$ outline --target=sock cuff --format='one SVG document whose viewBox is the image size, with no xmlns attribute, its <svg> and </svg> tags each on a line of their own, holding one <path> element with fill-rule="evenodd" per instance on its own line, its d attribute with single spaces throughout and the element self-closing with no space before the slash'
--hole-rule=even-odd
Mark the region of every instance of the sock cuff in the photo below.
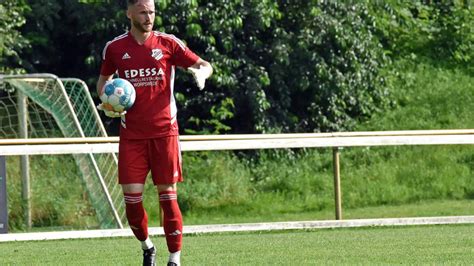
<svg viewBox="0 0 474 266">
<path fill-rule="evenodd" d="M 133 204 L 142 202 L 143 198 L 143 197 L 142 193 L 124 193 L 124 200 L 126 204 Z"/>
<path fill-rule="evenodd" d="M 179 249 L 178 251 L 171 253 L 170 252 L 169 258 L 169 262 L 173 262 L 178 265 L 180 265 L 180 255 L 181 251 Z"/>
<path fill-rule="evenodd" d="M 159 200 L 160 202 L 163 201 L 177 200 L 177 195 L 176 191 L 163 191 L 159 193 Z"/>
<path fill-rule="evenodd" d="M 149 237 L 148 237 L 143 241 L 141 241 L 141 245 L 143 250 L 147 250 L 155 246 L 153 244 Z"/>
</svg>

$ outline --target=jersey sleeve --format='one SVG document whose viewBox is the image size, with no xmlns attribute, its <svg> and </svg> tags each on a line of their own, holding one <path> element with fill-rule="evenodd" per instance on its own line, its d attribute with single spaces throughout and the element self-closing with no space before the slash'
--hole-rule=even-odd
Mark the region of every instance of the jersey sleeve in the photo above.
<svg viewBox="0 0 474 266">
<path fill-rule="evenodd" d="M 173 61 L 174 65 L 186 68 L 190 67 L 198 61 L 199 57 L 192 51 L 179 39 L 174 36 L 172 36 L 173 44 Z"/>
<path fill-rule="evenodd" d="M 104 76 L 108 76 L 114 74 L 117 70 L 117 68 L 113 62 L 109 46 L 110 42 L 108 42 L 104 48 L 102 54 L 102 63 L 100 71 L 100 74 Z"/>
</svg>

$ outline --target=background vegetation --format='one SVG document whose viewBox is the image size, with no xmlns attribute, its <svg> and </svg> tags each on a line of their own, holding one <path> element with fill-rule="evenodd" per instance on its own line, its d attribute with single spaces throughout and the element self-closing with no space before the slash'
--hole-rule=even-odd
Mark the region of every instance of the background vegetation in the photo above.
<svg viewBox="0 0 474 266">
<path fill-rule="evenodd" d="M 474 128 L 473 109 L 474 10 L 466 1 L 373 1 L 350 3 L 335 1 L 208 1 L 160 1 L 157 5 L 156 29 L 174 34 L 187 42 L 188 46 L 214 65 L 216 71 L 204 91 L 198 91 L 190 75 L 181 72 L 176 83 L 182 133 L 192 134 L 317 132 L 325 131 Z M 251 217 L 322 211 L 333 208 L 331 151 L 322 149 L 302 149 L 289 151 L 215 152 L 185 153 L 185 168 L 186 182 L 182 184 L 179 201 L 187 218 L 198 221 L 207 215 L 211 216 Z M 94 88 L 100 64 L 100 54 L 105 43 L 128 28 L 129 23 L 124 14 L 124 5 L 109 1 L 5 0 L 0 3 L 0 71 L 4 73 L 21 72 L 49 72 L 64 77 L 78 77 L 86 81 L 90 88 Z M 470 200 L 474 199 L 473 148 L 466 146 L 350 148 L 342 150 L 343 202 L 347 208 L 414 203 L 429 200 Z M 76 173 L 64 173 L 65 179 L 52 181 L 52 177 L 36 177 L 33 184 L 34 202 L 45 202 L 35 207 L 35 225 L 57 225 L 90 226 L 94 212 L 87 203 L 87 198 L 75 183 Z M 9 181 L 9 203 L 19 203 L 19 178 Z M 149 186 L 146 195 L 152 216 L 157 218 L 154 187 Z M 21 229 L 21 208 L 10 209 L 12 227 Z M 117 125 L 103 116 L 110 134 L 116 134 Z M 36 157 L 33 164 L 44 165 L 43 158 Z M 15 169 L 9 169 L 9 177 L 15 177 Z"/>
<path fill-rule="evenodd" d="M 393 86 L 390 81 L 398 75 L 392 72 L 391 62 L 399 58 L 411 58 L 415 63 L 427 59 L 440 64 L 461 66 L 472 73 L 474 42 L 472 31 L 474 24 L 472 7 L 462 1 L 443 1 L 427 4 L 423 1 L 398 1 L 341 3 L 335 1 L 221 1 L 157 1 L 156 29 L 174 34 L 187 42 L 189 47 L 214 64 L 215 72 L 204 92 L 198 91 L 190 75 L 182 73 L 177 78 L 177 99 L 181 110 L 179 118 L 183 133 L 202 133 L 308 132 L 353 130 L 357 123 L 393 106 Z M 0 43 L 1 67 L 2 73 L 22 69 L 27 72 L 50 72 L 62 77 L 77 77 L 86 81 L 90 88 L 95 88 L 102 49 L 107 41 L 128 29 L 129 22 L 125 15 L 125 1 L 80 1 L 48 0 L 22 1 L 4 0 L 0 6 L 0 20 L 2 39 Z M 105 117 L 110 134 L 117 134 L 117 125 Z"/>
</svg>

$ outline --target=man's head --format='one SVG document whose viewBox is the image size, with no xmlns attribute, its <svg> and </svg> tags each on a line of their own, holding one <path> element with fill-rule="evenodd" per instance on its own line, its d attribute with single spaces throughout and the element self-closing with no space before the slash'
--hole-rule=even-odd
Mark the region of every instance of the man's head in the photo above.
<svg viewBox="0 0 474 266">
<path fill-rule="evenodd" d="M 153 26 L 155 17 L 155 7 L 154 0 L 128 0 L 127 11 L 127 16 L 130 20 L 133 28 L 143 33 L 150 32 L 153 30 Z"/>
</svg>

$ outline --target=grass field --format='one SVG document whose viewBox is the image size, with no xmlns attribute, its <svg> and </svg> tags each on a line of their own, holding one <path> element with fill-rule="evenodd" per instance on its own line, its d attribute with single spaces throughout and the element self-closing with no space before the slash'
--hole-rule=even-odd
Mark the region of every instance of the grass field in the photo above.
<svg viewBox="0 0 474 266">
<path fill-rule="evenodd" d="M 342 213 L 343 219 L 391 218 L 414 217 L 454 216 L 467 215 L 474 215 L 474 200 L 434 200 L 400 205 L 385 205 L 360 208 L 343 208 Z M 270 222 L 293 221 L 322 220 L 335 220 L 335 208 L 318 211 L 292 212 L 285 210 L 275 211 L 275 206 L 269 210 L 263 210 L 259 213 L 252 213 L 252 215 L 246 215 L 246 210 L 236 205 L 233 209 L 229 207 L 224 213 L 222 210 L 214 210 L 210 209 L 205 212 L 197 213 L 191 213 L 184 217 L 185 225 L 208 224 L 243 223 L 256 222 Z M 151 226 L 159 226 L 159 222 L 156 216 L 149 217 Z"/>
<path fill-rule="evenodd" d="M 433 265 L 471 265 L 474 260 L 474 225 L 440 225 L 436 226 L 414 226 L 330 229 L 266 232 L 211 234 L 184 236 L 182 260 L 183 265 L 311 265 L 334 264 L 392 264 Z M 0 243 L 0 265 L 139 265 L 142 258 L 138 243 L 134 238 L 124 238 L 42 241 Z M 167 254 L 163 238 L 152 237 L 158 248 L 159 265 L 165 265 Z"/>
</svg>

